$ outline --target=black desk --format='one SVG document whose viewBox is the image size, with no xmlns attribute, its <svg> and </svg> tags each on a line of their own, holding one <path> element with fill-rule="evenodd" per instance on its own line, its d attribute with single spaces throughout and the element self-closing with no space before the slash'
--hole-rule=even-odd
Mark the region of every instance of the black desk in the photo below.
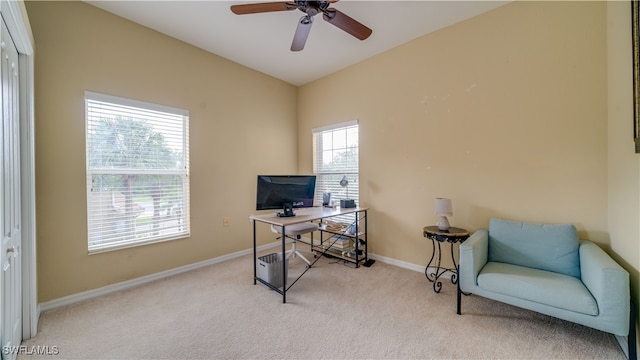
<svg viewBox="0 0 640 360">
<path fill-rule="evenodd" d="M 437 226 L 427 226 L 423 228 L 423 236 L 432 240 L 433 250 L 431 258 L 425 270 L 425 275 L 429 281 L 433 283 L 434 291 L 438 294 L 443 286 L 439 278 L 447 272 L 451 273 L 451 282 L 456 285 L 458 279 L 457 270 L 457 266 L 453 250 L 454 244 L 464 242 L 469 236 L 469 232 L 465 229 L 450 227 L 449 230 L 439 230 Z M 441 246 L 445 241 L 450 244 L 451 257 L 453 264 L 453 268 L 445 268 L 441 266 L 442 255 Z M 436 272 L 429 272 L 430 269 Z M 432 265 L 435 259 L 436 263 Z"/>
</svg>

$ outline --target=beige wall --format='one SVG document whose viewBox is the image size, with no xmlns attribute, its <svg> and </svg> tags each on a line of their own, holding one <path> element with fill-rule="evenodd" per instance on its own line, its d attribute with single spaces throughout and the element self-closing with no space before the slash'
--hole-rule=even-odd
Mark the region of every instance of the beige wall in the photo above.
<svg viewBox="0 0 640 360">
<path fill-rule="evenodd" d="M 251 228 L 248 221 L 249 211 L 255 207 L 255 175 L 264 172 L 295 173 L 297 165 L 297 144 L 282 142 L 281 138 L 295 138 L 297 130 L 296 120 L 297 92 L 295 87 L 120 18 L 81 2 L 26 2 L 37 50 L 35 59 L 37 212 L 38 294 L 41 302 L 238 251 L 251 248 Z M 84 90 L 97 92 L 190 110 L 191 212 L 191 238 L 94 255 L 87 255 L 84 100 Z M 231 227 L 222 227 L 223 216 L 231 217 Z"/>
<path fill-rule="evenodd" d="M 633 130 L 632 55 L 631 42 L 632 44 L 630 6 L 628 2 L 607 2 L 608 33 L 608 150 L 608 162 L 609 166 L 608 177 L 609 233 L 611 237 L 611 249 L 614 256 L 631 274 L 632 297 L 637 307 L 639 303 L 640 282 L 638 272 L 640 268 L 640 154 L 634 154 Z M 640 318 L 640 312 L 636 311 Z"/>
<path fill-rule="evenodd" d="M 300 88 L 299 106 L 299 171 L 311 170 L 311 128 L 357 118 L 361 125 L 361 204 L 370 207 L 371 250 L 376 254 L 424 266 L 431 255 L 430 245 L 421 237 L 421 227 L 435 223 L 433 198 L 443 196 L 452 198 L 455 206 L 451 224 L 473 230 L 488 226 L 488 219 L 494 216 L 526 221 L 571 222 L 578 227 L 581 237 L 596 241 L 630 272 L 633 302 L 639 304 L 640 234 L 640 155 L 634 154 L 630 17 L 629 2 L 516 2 L 421 38 Z M 321 106 L 315 99 L 331 93 L 330 106 Z"/>
<path fill-rule="evenodd" d="M 487 226 L 491 216 L 535 222 L 569 222 L 576 225 L 581 236 L 608 246 L 610 241 L 607 230 L 607 109 L 606 4 L 602 2 L 516 2 L 420 38 L 339 72 L 301 87 L 299 91 L 299 170 L 306 173 L 312 169 L 311 128 L 357 118 L 360 122 L 360 184 L 361 204 L 370 207 L 370 248 L 375 254 L 415 264 L 426 265 L 431 254 L 431 245 L 422 235 L 422 226 L 435 224 L 434 197 L 448 197 L 453 200 L 454 216 L 449 219 L 452 225 L 473 230 Z"/>
<path fill-rule="evenodd" d="M 370 248 L 375 254 L 423 266 L 430 255 L 430 245 L 421 235 L 422 226 L 434 224 L 433 198 L 442 196 L 454 199 L 453 225 L 473 230 L 486 226 L 492 216 L 528 221 L 570 222 L 576 224 L 582 237 L 597 241 L 630 271 L 634 284 L 634 300 L 638 303 L 640 192 L 640 159 L 632 152 L 629 81 L 629 12 L 625 2 L 516 2 L 416 40 L 310 84 L 296 88 L 124 20 L 83 3 L 26 2 L 36 43 L 36 116 L 39 301 L 44 301 L 249 248 L 251 236 L 246 216 L 254 206 L 255 174 L 263 172 L 312 172 L 311 128 L 359 118 L 361 126 L 361 204 L 370 207 Z M 86 250 L 83 90 L 89 90 L 191 110 L 191 148 L 192 238 L 89 256 Z M 279 138 L 298 135 L 298 143 L 285 148 Z M 232 217 L 232 227 L 222 228 L 222 216 Z"/>
</svg>

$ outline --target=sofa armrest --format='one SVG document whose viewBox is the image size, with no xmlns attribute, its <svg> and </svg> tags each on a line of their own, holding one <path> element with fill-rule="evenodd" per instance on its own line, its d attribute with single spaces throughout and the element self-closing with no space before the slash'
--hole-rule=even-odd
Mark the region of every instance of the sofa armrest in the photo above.
<svg viewBox="0 0 640 360">
<path fill-rule="evenodd" d="M 488 230 L 481 229 L 472 234 L 467 240 L 460 245 L 459 252 L 459 274 L 460 288 L 463 290 L 470 290 L 477 285 L 477 278 L 480 271 L 487 262 L 488 256 L 488 245 L 489 243 Z"/>
<path fill-rule="evenodd" d="M 597 302 L 599 313 L 613 323 L 618 324 L 618 335 L 626 335 L 628 332 L 630 304 L 630 289 L 629 276 L 628 272 L 612 259 L 607 253 L 594 243 L 590 241 L 581 240 L 579 251 L 580 257 L 581 279 Z"/>
</svg>

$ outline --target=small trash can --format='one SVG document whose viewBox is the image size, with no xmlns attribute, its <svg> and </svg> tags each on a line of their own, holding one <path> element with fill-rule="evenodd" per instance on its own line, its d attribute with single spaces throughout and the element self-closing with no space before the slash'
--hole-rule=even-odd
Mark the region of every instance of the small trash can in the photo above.
<svg viewBox="0 0 640 360">
<path fill-rule="evenodd" d="M 282 263 L 282 253 L 273 253 L 264 256 L 258 257 L 257 263 L 258 273 L 258 277 L 263 280 L 267 282 L 273 286 L 279 288 L 283 286 Z M 285 278 L 287 275 L 288 263 L 288 259 L 285 258 Z"/>
</svg>

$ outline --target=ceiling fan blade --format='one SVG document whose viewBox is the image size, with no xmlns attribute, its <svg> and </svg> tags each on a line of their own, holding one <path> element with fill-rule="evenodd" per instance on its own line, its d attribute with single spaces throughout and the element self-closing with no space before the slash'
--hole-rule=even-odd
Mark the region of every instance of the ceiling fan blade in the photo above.
<svg viewBox="0 0 640 360">
<path fill-rule="evenodd" d="M 338 10 L 333 8 L 328 8 L 323 15 L 324 20 L 339 28 L 357 38 L 360 40 L 364 40 L 370 36 L 372 32 L 371 29 Z"/>
<path fill-rule="evenodd" d="M 230 8 L 233 13 L 238 15 L 258 13 L 268 12 L 285 11 L 297 9 L 299 7 L 293 2 L 269 2 L 267 3 L 254 3 L 248 4 L 232 5 Z"/>
<path fill-rule="evenodd" d="M 313 22 L 313 18 L 309 16 L 303 16 L 300 20 L 297 27 L 292 43 L 291 47 L 291 51 L 299 51 L 303 49 L 305 45 Z"/>
</svg>

